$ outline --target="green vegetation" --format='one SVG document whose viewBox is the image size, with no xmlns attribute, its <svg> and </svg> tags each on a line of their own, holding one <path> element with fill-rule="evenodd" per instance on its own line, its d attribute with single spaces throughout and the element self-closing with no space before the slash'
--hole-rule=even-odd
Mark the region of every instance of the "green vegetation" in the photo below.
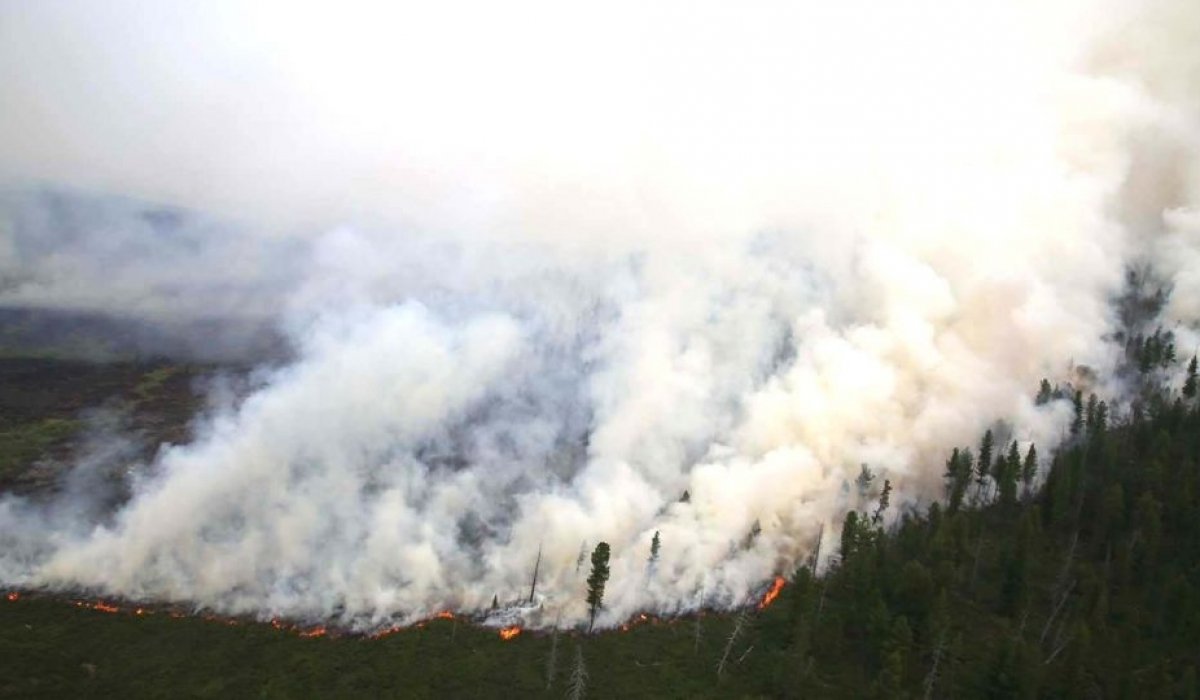
<svg viewBox="0 0 1200 700">
<path fill-rule="evenodd" d="M 48 418 L 21 425 L 0 432 L 0 478 L 5 478 L 15 471 L 24 467 L 53 449 L 66 443 L 75 433 L 78 427 L 78 421 L 61 418 Z"/>
<path fill-rule="evenodd" d="M 602 604 L 606 584 L 610 574 L 609 566 L 610 548 L 606 542 L 600 542 L 596 547 L 591 557 L 592 570 L 587 580 L 587 601 L 589 608 L 589 631 L 593 626 L 597 612 Z"/>
<path fill-rule="evenodd" d="M 132 391 L 135 397 L 141 401 L 148 400 L 158 392 L 166 381 L 183 368 L 173 365 L 163 365 L 144 374 Z"/>
</svg>

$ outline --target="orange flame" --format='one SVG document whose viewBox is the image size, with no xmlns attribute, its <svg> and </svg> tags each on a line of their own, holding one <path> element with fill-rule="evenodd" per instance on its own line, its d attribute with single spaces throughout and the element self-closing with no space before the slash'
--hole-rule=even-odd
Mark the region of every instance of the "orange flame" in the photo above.
<svg viewBox="0 0 1200 700">
<path fill-rule="evenodd" d="M 517 636 L 522 632 L 521 627 L 516 626 L 500 629 L 499 634 L 500 638 L 504 641 L 509 641 Z"/>
<path fill-rule="evenodd" d="M 6 595 L 6 599 L 11 602 L 15 602 L 15 601 L 19 600 L 20 596 L 19 592 L 11 592 Z"/>
<path fill-rule="evenodd" d="M 454 619 L 454 614 L 449 611 L 442 611 L 437 613 L 434 617 L 437 619 Z"/>
<path fill-rule="evenodd" d="M 758 610 L 763 610 L 776 600 L 780 594 L 786 582 L 783 577 L 777 575 L 771 587 L 766 593 L 758 606 Z"/>
<path fill-rule="evenodd" d="M 112 614 L 120 612 L 119 608 L 115 606 L 106 604 L 102 602 L 95 602 L 75 601 L 75 606 L 77 607 L 89 609 Z"/>
<path fill-rule="evenodd" d="M 625 623 L 619 626 L 619 630 L 622 632 L 627 632 L 635 626 L 642 624 L 649 623 L 658 624 L 658 618 L 644 613 L 639 613 L 637 616 L 632 618 Z"/>
<path fill-rule="evenodd" d="M 302 638 L 313 638 L 325 636 L 327 633 L 326 627 L 319 626 L 311 629 L 298 631 L 298 635 Z"/>
</svg>

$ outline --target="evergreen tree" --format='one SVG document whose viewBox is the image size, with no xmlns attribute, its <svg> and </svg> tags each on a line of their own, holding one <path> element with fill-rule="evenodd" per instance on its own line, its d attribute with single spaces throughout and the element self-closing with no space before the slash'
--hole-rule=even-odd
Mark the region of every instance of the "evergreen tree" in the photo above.
<svg viewBox="0 0 1200 700">
<path fill-rule="evenodd" d="M 1044 405 L 1050 402 L 1053 397 L 1053 391 L 1051 385 L 1047 379 L 1043 378 L 1041 381 L 1038 393 L 1035 400 L 1035 405 Z"/>
<path fill-rule="evenodd" d="M 948 505 L 951 512 L 956 512 L 961 505 L 971 478 L 971 472 L 972 466 L 969 452 L 955 448 L 952 453 L 946 465 L 946 471 L 944 475 L 946 482 Z"/>
<path fill-rule="evenodd" d="M 581 546 L 576 560 L 575 569 L 576 574 L 578 574 L 587 555 L 587 541 L 585 540 L 581 542 Z"/>
<path fill-rule="evenodd" d="M 1017 480 L 1021 470 L 1021 459 L 1017 442 L 1014 440 L 1011 444 L 1007 455 L 1002 464 L 1002 469 L 996 475 L 999 485 L 999 494 L 1001 503 L 1005 505 L 1011 505 L 1016 502 L 1017 490 Z"/>
<path fill-rule="evenodd" d="M 650 552 L 649 563 L 653 564 L 658 560 L 660 547 L 660 536 L 659 531 L 655 530 L 651 543 Z"/>
<path fill-rule="evenodd" d="M 849 561 L 858 547 L 860 538 L 859 527 L 859 517 L 856 511 L 851 510 L 845 517 L 841 538 L 841 556 L 843 562 Z"/>
<path fill-rule="evenodd" d="M 1100 401 L 1097 406 L 1094 419 L 1094 424 L 1092 428 L 1097 436 L 1102 436 L 1106 433 L 1108 426 L 1108 404 L 1104 401 Z"/>
<path fill-rule="evenodd" d="M 905 698 L 909 696 L 905 689 L 907 660 L 912 642 L 912 634 L 907 619 L 903 616 L 898 616 L 892 626 L 881 650 L 882 666 L 876 685 L 876 696 L 882 699 L 892 700 Z"/>
<path fill-rule="evenodd" d="M 976 482 L 978 491 L 977 496 L 982 495 L 982 490 L 987 481 L 989 474 L 994 446 L 994 438 L 992 430 L 988 429 L 985 433 L 981 442 L 979 455 L 977 461 L 977 467 Z"/>
<path fill-rule="evenodd" d="M 596 614 L 602 604 L 606 584 L 610 573 L 609 569 L 610 547 L 606 542 L 599 542 L 591 556 L 592 569 L 587 581 L 587 594 L 586 601 L 589 607 L 589 632 L 593 629 Z"/>
<path fill-rule="evenodd" d="M 1029 449 L 1026 454 L 1021 470 L 1021 480 L 1024 485 L 1024 490 L 1027 497 L 1031 493 L 1033 481 L 1036 476 L 1038 468 L 1038 459 L 1035 445 L 1031 443 Z"/>
<path fill-rule="evenodd" d="M 867 464 L 863 463 L 861 467 L 860 473 L 855 482 L 860 501 L 866 500 L 870 492 L 870 486 L 874 479 L 874 476 Z"/>
<path fill-rule="evenodd" d="M 1082 391 L 1076 391 L 1073 399 L 1074 407 L 1074 419 L 1071 425 L 1071 432 L 1072 436 L 1078 436 L 1082 431 L 1084 423 L 1084 419 L 1083 398 Z"/>
<path fill-rule="evenodd" d="M 889 480 L 885 479 L 883 488 L 877 508 L 872 517 L 872 523 L 877 526 L 882 522 L 883 513 L 887 508 L 889 504 L 892 488 Z"/>
<path fill-rule="evenodd" d="M 1197 372 L 1197 357 L 1193 356 L 1187 367 L 1187 375 L 1182 390 L 1183 395 L 1187 398 L 1194 398 L 1197 394 L 1198 383 Z"/>
</svg>

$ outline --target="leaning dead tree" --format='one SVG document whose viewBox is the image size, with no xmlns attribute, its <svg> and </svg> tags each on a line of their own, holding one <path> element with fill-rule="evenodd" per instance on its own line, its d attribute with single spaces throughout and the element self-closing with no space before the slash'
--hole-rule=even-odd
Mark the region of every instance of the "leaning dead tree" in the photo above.
<svg viewBox="0 0 1200 700">
<path fill-rule="evenodd" d="M 722 678 L 724 674 L 730 654 L 733 648 L 743 631 L 748 619 L 748 610 L 743 610 L 737 617 L 733 628 L 727 640 L 723 653 L 717 666 L 717 672 L 718 678 Z"/>
<path fill-rule="evenodd" d="M 568 685 L 568 692 L 567 696 L 569 700 L 582 700 L 586 694 L 586 687 L 588 676 L 584 663 L 581 648 L 578 644 L 575 648 L 575 664 Z"/>
<path fill-rule="evenodd" d="M 1054 589 L 1054 595 L 1055 603 L 1039 635 L 1039 645 L 1045 646 L 1050 632 L 1057 619 L 1059 623 L 1058 630 L 1045 653 L 1044 665 L 1052 662 L 1071 640 L 1071 636 L 1065 634 L 1067 626 L 1067 620 L 1060 618 L 1078 581 L 1070 578 L 1071 568 L 1078 541 L 1078 529 L 1072 534 L 1072 540 Z"/>
</svg>

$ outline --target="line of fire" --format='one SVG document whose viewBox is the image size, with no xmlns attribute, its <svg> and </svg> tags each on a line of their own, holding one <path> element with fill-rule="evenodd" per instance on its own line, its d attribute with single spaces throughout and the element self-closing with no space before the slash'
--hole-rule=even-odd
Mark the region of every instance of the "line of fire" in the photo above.
<svg viewBox="0 0 1200 700">
<path fill-rule="evenodd" d="M 383 629 L 365 633 L 323 625 L 306 625 L 276 618 L 261 620 L 209 614 L 190 614 L 177 608 L 161 605 L 124 603 L 110 600 L 95 600 L 68 598 L 64 602 L 78 608 L 108 614 L 124 614 L 134 616 L 163 615 L 173 618 L 196 617 L 206 621 L 232 626 L 247 624 L 266 624 L 275 629 L 305 638 L 356 636 L 369 640 L 378 640 L 400 632 L 424 629 L 427 623 L 434 620 L 462 621 L 487 626 L 487 615 L 470 615 L 448 611 L 440 611 L 425 619 L 409 625 L 387 627 Z M 617 627 L 623 633 L 639 625 L 671 623 L 679 618 L 667 618 L 643 612 L 635 615 Z M 785 577 L 776 576 L 771 584 L 758 599 L 755 608 L 760 611 L 766 609 L 778 598 L 786 584 Z M 54 596 L 40 592 L 10 591 L 4 595 L 5 602 L 12 603 L 34 598 L 57 600 Z M 526 630 L 518 623 L 499 627 L 498 636 L 501 641 L 513 641 Z"/>
</svg>

